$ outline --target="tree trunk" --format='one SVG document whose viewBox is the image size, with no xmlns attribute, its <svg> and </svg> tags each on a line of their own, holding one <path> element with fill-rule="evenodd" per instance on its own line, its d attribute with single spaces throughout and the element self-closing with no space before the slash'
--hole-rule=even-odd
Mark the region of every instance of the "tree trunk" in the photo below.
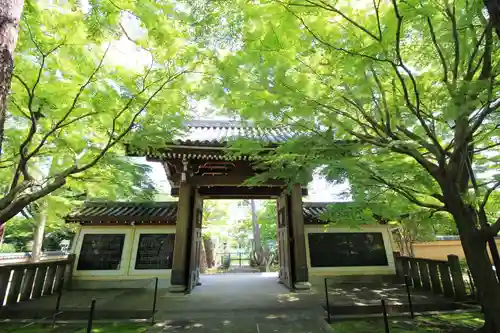
<svg viewBox="0 0 500 333">
<path fill-rule="evenodd" d="M 2 150 L 4 138 L 4 133 L 5 123 L 7 116 L 7 98 L 10 90 L 13 67 L 13 55 L 17 40 L 19 23 L 24 3 L 24 0 L 0 0 L 0 159 L 2 156 Z"/>
<path fill-rule="evenodd" d="M 489 16 L 495 30 L 499 38 L 500 38 L 500 0 L 484 0 L 485 5 L 488 11 Z"/>
<path fill-rule="evenodd" d="M 260 241 L 260 232 L 259 221 L 257 217 L 257 210 L 255 207 L 255 202 L 254 200 L 250 200 L 250 208 L 252 216 L 252 227 L 254 246 L 255 252 L 259 255 L 263 255 L 262 244 Z"/>
<path fill-rule="evenodd" d="M 30 261 L 34 262 L 38 262 L 41 258 L 42 248 L 44 238 L 44 234 L 46 223 L 46 211 L 43 204 L 37 206 L 34 210 L 33 216 L 36 224 L 35 229 Z"/>
<path fill-rule="evenodd" d="M 204 238 L 203 240 L 206 256 L 207 266 L 208 268 L 212 268 L 214 263 L 213 244 L 211 239 L 209 238 Z"/>
<path fill-rule="evenodd" d="M 500 300 L 500 285 L 497 280 L 493 270 L 486 246 L 486 238 L 478 231 L 477 224 L 477 215 L 474 209 L 464 201 L 458 192 L 454 187 L 452 181 L 448 185 L 443 187 L 443 192 L 448 210 L 452 214 L 457 225 L 464 253 L 474 281 L 479 299 L 482 306 L 485 317 L 485 322 L 484 331 L 490 333 L 496 333 L 500 332 Z"/>
<path fill-rule="evenodd" d="M 478 293 L 480 303 L 483 307 L 483 311 L 485 316 L 485 332 L 492 333 L 496 333 L 500 332 L 500 316 L 497 315 L 500 313 L 500 286 L 492 269 L 492 265 L 486 247 L 485 241 L 475 235 L 471 232 L 465 232 L 460 235 L 461 241 L 467 261 L 469 267 Z"/>
<path fill-rule="evenodd" d="M 1 224 L 0 227 L 0 244 L 1 246 L 4 242 L 5 225 L 6 224 Z"/>
<path fill-rule="evenodd" d="M 208 266 L 207 263 L 207 257 L 206 253 L 205 244 L 203 241 L 201 245 L 200 262 L 200 272 L 205 274 Z"/>
<path fill-rule="evenodd" d="M 254 200 L 250 200 L 252 226 L 254 241 L 254 250 L 256 254 L 257 265 L 261 265 L 264 261 L 264 253 L 263 248 L 261 243 L 260 230 L 260 226 L 259 228 L 257 213 Z"/>
</svg>

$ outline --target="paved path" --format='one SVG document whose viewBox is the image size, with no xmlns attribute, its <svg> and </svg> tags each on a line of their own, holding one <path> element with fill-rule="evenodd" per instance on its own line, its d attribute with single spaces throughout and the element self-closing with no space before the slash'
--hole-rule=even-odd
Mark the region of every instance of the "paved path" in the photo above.
<svg viewBox="0 0 500 333">
<path fill-rule="evenodd" d="M 213 275 L 202 275 L 201 279 L 202 285 L 197 287 L 188 295 L 170 293 L 165 287 L 158 290 L 156 320 L 158 324 L 150 332 L 217 332 L 236 333 L 255 332 L 308 333 L 325 332 L 324 291 L 322 286 L 313 287 L 310 291 L 292 292 L 277 282 L 277 274 L 261 273 L 251 273 L 241 274 L 228 273 Z M 149 319 L 152 313 L 154 282 L 150 279 L 145 281 L 142 289 L 75 290 L 64 293 L 61 304 L 62 313 L 57 319 L 62 320 L 87 319 L 89 306 L 92 298 L 97 298 L 95 320 L 116 319 Z M 352 311 L 359 311 L 359 314 L 380 313 L 380 298 L 385 298 L 393 305 L 404 305 L 406 298 L 405 290 L 399 285 L 363 285 L 354 283 L 333 286 L 329 289 L 331 313 L 337 315 L 353 314 Z M 4 318 L 51 318 L 56 302 L 56 295 L 51 295 L 39 299 L 10 306 L 0 316 Z M 427 294 L 413 293 L 415 304 L 447 304 L 444 299 Z"/>
<path fill-rule="evenodd" d="M 202 285 L 195 288 L 190 295 L 177 297 L 178 302 L 175 307 L 169 306 L 168 302 L 162 302 L 166 307 L 160 307 L 162 311 L 159 315 L 168 315 L 172 313 L 187 313 L 192 312 L 197 313 L 227 311 L 242 312 L 250 310 L 259 312 L 282 311 L 295 309 L 306 310 L 320 309 L 321 305 L 321 295 L 314 291 L 296 292 L 291 292 L 281 284 L 277 283 L 277 275 L 272 273 L 229 274 L 210 275 L 202 276 L 200 280 Z M 168 292 L 162 295 L 166 300 L 175 296 Z"/>
<path fill-rule="evenodd" d="M 253 273 L 241 274 L 228 273 L 213 275 L 202 275 L 201 279 L 202 285 L 195 288 L 190 295 L 172 294 L 166 289 L 159 289 L 157 303 L 158 311 L 155 316 L 157 324 L 150 332 L 204 332 L 245 333 L 249 332 L 266 333 L 276 332 L 285 333 L 320 333 L 325 331 L 324 311 L 321 307 L 322 297 L 321 291 L 291 292 L 278 282 L 276 274 L 262 273 Z M 78 290 L 66 292 L 62 297 L 61 308 L 63 312 L 59 319 L 85 319 L 88 315 L 88 308 L 92 297 L 97 299 L 95 315 L 96 320 L 111 318 L 148 318 L 151 314 L 153 295 L 152 283 L 145 281 L 145 289 Z M 18 308 L 23 314 L 31 313 L 30 317 L 44 318 L 53 311 L 56 299 L 54 295 L 43 297 L 38 300 L 17 304 L 13 308 Z"/>
<path fill-rule="evenodd" d="M 327 332 L 323 309 L 321 307 L 321 299 L 315 291 L 299 292 L 291 292 L 285 287 L 277 282 L 276 274 L 257 273 L 247 274 L 227 274 L 201 276 L 202 285 L 194 289 L 192 293 L 176 300 L 179 300 L 170 306 L 164 300 L 157 315 L 160 323 L 151 331 L 160 332 L 201 332 L 248 333 L 252 332 L 263 333 L 273 332 L 288 333 L 315 333 Z M 172 294 L 166 294 L 165 299 L 171 298 Z"/>
<path fill-rule="evenodd" d="M 276 332 L 285 333 L 319 333 L 331 331 L 323 318 L 315 315 L 309 317 L 307 314 L 295 311 L 292 311 L 287 314 L 279 315 L 261 315 L 250 312 L 245 315 L 233 316 L 228 315 L 218 317 L 197 319 L 170 321 L 158 322 L 149 332 L 176 332 L 213 333 L 217 332 L 232 333 L 272 333 Z"/>
</svg>

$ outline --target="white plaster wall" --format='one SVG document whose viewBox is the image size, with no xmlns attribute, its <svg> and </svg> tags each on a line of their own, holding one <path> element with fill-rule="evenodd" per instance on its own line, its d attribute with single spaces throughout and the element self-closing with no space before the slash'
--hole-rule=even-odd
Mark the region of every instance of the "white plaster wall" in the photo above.
<svg viewBox="0 0 500 333">
<path fill-rule="evenodd" d="M 158 276 L 160 289 L 170 286 L 171 269 L 153 270 L 135 270 L 135 265 L 140 234 L 157 234 L 168 233 L 175 234 L 175 225 L 141 226 L 123 226 L 121 225 L 113 226 L 85 225 L 80 227 L 75 236 L 74 245 L 72 252 L 76 254 L 75 263 L 73 270 L 73 287 L 86 289 L 121 288 L 154 288 L 154 279 Z M 78 271 L 77 267 L 84 235 L 87 234 L 125 234 L 123 249 L 119 270 L 110 270 Z"/>
<path fill-rule="evenodd" d="M 395 274 L 395 268 L 392 243 L 391 238 L 390 228 L 386 226 L 374 225 L 361 226 L 360 229 L 335 227 L 320 225 L 306 225 L 305 228 L 306 255 L 310 280 L 317 280 L 313 277 L 343 276 L 354 275 L 391 275 Z M 365 266 L 343 267 L 311 267 L 308 234 L 311 233 L 334 233 L 336 232 L 381 232 L 383 239 L 387 257 L 388 265 L 386 266 Z"/>
</svg>

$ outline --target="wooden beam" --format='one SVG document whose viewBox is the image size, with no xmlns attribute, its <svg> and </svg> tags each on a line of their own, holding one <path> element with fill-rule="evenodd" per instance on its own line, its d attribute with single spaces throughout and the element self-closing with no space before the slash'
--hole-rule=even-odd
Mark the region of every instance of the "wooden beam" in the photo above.
<svg viewBox="0 0 500 333">
<path fill-rule="evenodd" d="M 188 183 L 192 185 L 199 186 L 239 186 L 244 185 L 246 181 L 250 178 L 248 175 L 244 175 L 232 174 L 234 175 L 208 176 L 193 176 L 188 179 Z M 261 186 L 279 186 L 281 187 L 286 185 L 283 180 L 276 180 L 272 179 L 266 181 L 259 184 Z"/>
<path fill-rule="evenodd" d="M 200 195 L 207 199 L 241 198 L 248 199 L 255 199 L 276 198 L 283 192 L 284 188 L 275 186 L 271 187 L 265 186 L 256 186 L 252 187 L 246 186 L 207 186 L 205 187 L 200 187 L 199 190 Z M 179 188 L 171 188 L 171 195 L 175 197 L 179 196 Z M 302 188 L 302 195 L 307 197 L 308 193 L 307 188 Z"/>
<path fill-rule="evenodd" d="M 174 185 L 174 182 L 172 180 L 172 173 L 170 169 L 170 167 L 166 161 L 162 161 L 159 163 L 161 163 L 163 167 L 167 177 L 167 179 L 171 187 L 175 186 Z"/>
</svg>

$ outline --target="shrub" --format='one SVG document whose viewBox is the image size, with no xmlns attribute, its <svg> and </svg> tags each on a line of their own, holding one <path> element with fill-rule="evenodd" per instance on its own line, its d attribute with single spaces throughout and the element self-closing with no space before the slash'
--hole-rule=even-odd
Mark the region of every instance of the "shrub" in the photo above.
<svg viewBox="0 0 500 333">
<path fill-rule="evenodd" d="M 5 244 L 0 244 L 0 253 L 12 253 L 17 252 L 16 246 L 13 244 L 7 243 L 3 243 Z"/>
</svg>

